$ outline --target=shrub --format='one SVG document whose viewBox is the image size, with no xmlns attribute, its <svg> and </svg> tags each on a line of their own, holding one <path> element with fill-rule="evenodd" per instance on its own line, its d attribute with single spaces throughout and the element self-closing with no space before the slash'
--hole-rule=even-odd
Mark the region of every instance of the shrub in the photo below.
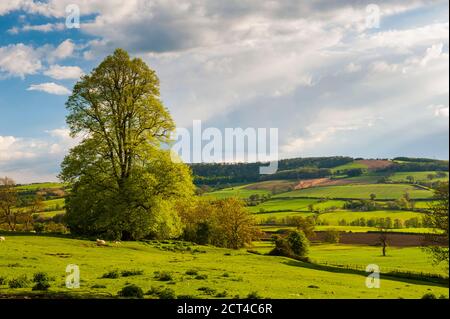
<svg viewBox="0 0 450 319">
<path fill-rule="evenodd" d="M 185 274 L 188 275 L 197 275 L 198 273 L 198 271 L 196 270 L 187 270 Z"/>
<path fill-rule="evenodd" d="M 227 291 L 222 291 L 224 292 L 217 293 L 215 296 L 215 297 L 220 298 L 226 298 L 228 294 Z"/>
<path fill-rule="evenodd" d="M 158 297 L 161 299 L 176 299 L 176 295 L 173 289 L 167 288 L 162 290 L 158 293 Z"/>
<path fill-rule="evenodd" d="M 127 277 L 132 276 L 143 275 L 144 271 L 142 270 L 125 270 L 121 272 L 122 277 Z"/>
<path fill-rule="evenodd" d="M 47 273 L 43 272 L 38 272 L 33 275 L 33 282 L 37 283 L 42 282 L 47 282 L 51 280 L 51 279 Z"/>
<path fill-rule="evenodd" d="M 160 281 L 172 281 L 173 279 L 172 275 L 170 273 L 166 272 L 156 272 L 154 277 Z"/>
<path fill-rule="evenodd" d="M 38 281 L 32 288 L 33 291 L 47 291 L 50 287 L 50 283 L 49 285 L 48 281 Z"/>
<path fill-rule="evenodd" d="M 309 250 L 309 241 L 303 232 L 304 231 L 294 231 L 289 234 L 287 240 L 292 251 L 296 256 L 301 257 L 305 257 L 307 254 Z"/>
<path fill-rule="evenodd" d="M 104 274 L 103 275 L 101 278 L 108 279 L 115 279 L 119 278 L 121 274 L 120 273 L 118 270 L 113 270 L 111 271 L 110 271 Z"/>
<path fill-rule="evenodd" d="M 191 295 L 179 295 L 178 294 L 177 299 L 196 299 L 196 297 Z"/>
<path fill-rule="evenodd" d="M 126 286 L 117 294 L 121 297 L 134 298 L 143 298 L 144 292 L 143 294 L 143 290 L 138 286 L 133 284 L 131 284 Z"/>
<path fill-rule="evenodd" d="M 7 278 L 2 276 L 0 276 L 0 286 L 5 285 L 6 285 L 7 281 Z"/>
<path fill-rule="evenodd" d="M 259 292 L 254 291 L 252 292 L 247 295 L 247 299 L 262 299 L 262 297 L 257 293 Z"/>
<path fill-rule="evenodd" d="M 206 294 L 210 295 L 214 295 L 216 293 L 216 289 L 208 287 L 202 287 L 198 288 L 198 290 L 204 292 Z"/>
<path fill-rule="evenodd" d="M 17 288 L 24 288 L 28 287 L 29 283 L 29 280 L 26 275 L 22 275 L 9 281 L 9 287 L 14 289 Z"/>
<path fill-rule="evenodd" d="M 275 248 L 272 249 L 269 254 L 271 255 L 278 256 L 284 256 L 289 257 L 293 256 L 293 253 L 288 242 L 283 238 L 279 237 L 278 236 L 275 240 Z"/>
<path fill-rule="evenodd" d="M 437 299 L 435 295 L 432 293 L 427 293 L 423 295 L 421 299 Z"/>
<path fill-rule="evenodd" d="M 205 280 L 209 277 L 205 274 L 201 275 L 197 275 L 195 278 L 195 279 L 200 280 Z"/>
</svg>

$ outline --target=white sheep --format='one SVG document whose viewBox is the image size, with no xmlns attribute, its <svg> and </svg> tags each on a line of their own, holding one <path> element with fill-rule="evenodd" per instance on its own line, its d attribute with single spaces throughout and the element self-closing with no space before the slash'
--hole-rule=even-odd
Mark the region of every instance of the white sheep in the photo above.
<svg viewBox="0 0 450 319">
<path fill-rule="evenodd" d="M 98 239 L 96 240 L 97 246 L 106 246 L 106 241 Z"/>
<path fill-rule="evenodd" d="M 7 240 L 6 239 L 5 237 L 1 236 L 0 237 L 0 242 Z"/>
</svg>

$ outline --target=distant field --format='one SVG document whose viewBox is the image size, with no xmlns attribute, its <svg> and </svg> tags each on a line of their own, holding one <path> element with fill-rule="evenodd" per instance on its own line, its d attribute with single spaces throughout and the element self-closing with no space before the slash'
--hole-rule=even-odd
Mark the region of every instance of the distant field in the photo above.
<svg viewBox="0 0 450 319">
<path fill-rule="evenodd" d="M 0 273 L 7 281 L 24 274 L 30 278 L 36 272 L 46 272 L 56 280 L 51 281 L 50 294 L 65 294 L 77 297 L 117 297 L 117 293 L 128 283 L 136 284 L 146 292 L 153 287 L 170 288 L 178 296 L 186 296 L 197 298 L 217 298 L 218 293 L 227 298 L 246 298 L 249 293 L 256 292 L 264 298 L 420 298 L 427 292 L 448 296 L 448 288 L 427 283 L 393 278 L 383 278 L 382 289 L 367 289 L 365 285 L 366 274 L 346 273 L 340 270 L 326 271 L 304 263 L 287 258 L 258 255 L 241 250 L 233 250 L 194 245 L 189 243 L 133 242 L 124 242 L 120 245 L 109 243 L 109 247 L 97 247 L 93 241 L 39 236 L 7 236 L 6 241 L 0 244 Z M 359 260 L 350 252 L 344 250 L 343 261 L 347 263 L 365 263 L 373 261 L 395 265 L 397 253 L 392 250 L 387 251 L 394 257 L 386 257 L 386 260 L 379 260 L 379 250 L 368 249 Z M 78 290 L 65 288 L 66 268 L 68 264 L 80 265 L 81 286 Z M 424 258 L 413 250 L 408 250 L 400 255 L 412 269 L 430 270 L 429 266 L 417 258 Z M 120 277 L 116 279 L 101 279 L 104 274 L 115 269 L 120 271 L 127 270 L 142 270 L 144 274 L 128 277 Z M 14 294 L 34 294 L 30 287 L 13 289 L 4 284 L 0 289 L 0 296 L 10 296 Z M 158 281 L 153 272 L 166 271 L 173 277 L 171 281 Z M 325 255 L 322 260 L 334 261 L 341 254 Z M 189 270 L 194 270 L 205 277 L 199 278 L 185 273 Z M 312 255 L 315 255 L 316 248 L 312 246 Z"/>
<path fill-rule="evenodd" d="M 16 187 L 16 189 L 24 191 L 34 191 L 39 189 L 48 188 L 59 188 L 64 187 L 64 184 L 60 183 L 56 183 L 50 182 L 48 183 L 40 183 L 34 184 L 20 185 Z"/>
<path fill-rule="evenodd" d="M 374 247 L 362 245 L 326 244 L 322 244 L 313 243 L 310 247 L 310 251 L 309 256 L 314 263 L 339 266 L 348 266 L 354 268 L 364 269 L 368 264 L 376 264 L 380 267 L 381 273 L 391 271 L 408 271 L 418 273 L 424 273 L 448 276 L 442 265 L 436 266 L 431 263 L 430 256 L 423 251 L 420 247 L 407 247 L 403 248 L 393 247 L 388 248 L 386 257 L 381 256 L 381 251 L 379 247 Z M 272 241 L 256 241 L 253 248 L 261 253 L 268 253 L 275 247 Z"/>
<path fill-rule="evenodd" d="M 415 181 L 429 181 L 428 176 L 430 174 L 436 174 L 436 172 L 432 171 L 426 171 L 422 172 L 397 172 L 393 174 L 389 177 L 389 179 L 395 182 L 403 182 L 407 181 L 407 176 L 411 176 L 413 177 Z M 448 174 L 446 171 L 447 177 L 437 178 L 433 178 L 431 181 L 448 181 L 449 177 L 448 178 Z"/>
<path fill-rule="evenodd" d="M 58 208 L 62 209 L 64 207 L 65 203 L 65 199 L 63 198 L 60 198 L 51 200 L 43 201 L 44 206 L 47 208 Z"/>
<path fill-rule="evenodd" d="M 353 161 L 354 162 L 347 163 L 343 165 L 338 166 L 331 169 L 332 172 L 335 172 L 340 170 L 357 169 L 355 168 L 367 169 L 368 167 L 367 165 Z"/>
<path fill-rule="evenodd" d="M 324 213 L 320 215 L 318 220 L 325 221 L 331 225 L 339 225 L 339 221 L 344 219 L 348 223 L 357 220 L 364 217 L 366 221 L 372 218 L 391 218 L 393 222 L 397 219 L 404 221 L 408 219 L 416 217 L 420 218 L 424 217 L 422 213 L 403 211 L 382 211 L 360 212 L 342 211 L 338 212 Z"/>
<path fill-rule="evenodd" d="M 251 206 L 247 208 L 252 212 L 257 213 L 264 209 L 265 212 L 278 211 L 283 211 L 281 210 L 290 211 L 288 210 L 295 211 L 308 211 L 308 205 L 317 203 L 319 201 L 315 199 L 291 199 L 293 200 L 285 199 L 274 199 L 262 203 L 256 206 Z"/>
<path fill-rule="evenodd" d="M 217 199 L 229 198 L 230 197 L 248 198 L 252 195 L 256 194 L 261 195 L 267 195 L 271 194 L 271 192 L 267 190 L 251 190 L 244 188 L 249 185 L 242 185 L 244 186 L 240 186 L 227 188 L 209 193 L 204 194 L 203 196 L 207 197 L 211 197 Z"/>
<path fill-rule="evenodd" d="M 56 215 L 65 214 L 66 211 L 64 210 L 55 210 L 57 211 L 41 212 L 37 214 L 41 217 L 43 217 L 50 218 L 56 216 Z"/>
<path fill-rule="evenodd" d="M 314 215 L 313 213 L 303 212 L 274 212 L 270 213 L 260 213 L 254 214 L 255 219 L 259 222 L 264 222 L 268 219 L 274 219 L 278 221 L 278 222 L 282 219 L 289 217 L 299 216 L 302 217 L 306 217 Z"/>
<path fill-rule="evenodd" d="M 428 190 L 417 188 L 411 185 L 399 184 L 370 184 L 366 185 L 355 185 L 333 186 L 318 187 L 299 190 L 297 190 L 273 196 L 274 198 L 281 197 L 299 197 L 322 198 L 355 198 L 368 199 L 372 193 L 376 194 L 376 199 L 398 199 L 407 192 L 408 192 L 411 198 L 421 198 L 426 199 L 432 197 L 433 193 Z"/>
<path fill-rule="evenodd" d="M 266 181 L 262 182 L 254 183 L 244 186 L 245 189 L 250 190 L 263 190 L 268 191 L 272 193 L 279 193 L 288 191 L 292 189 L 298 182 L 299 181 L 285 180 L 276 180 L 272 181 Z"/>
<path fill-rule="evenodd" d="M 435 266 L 431 263 L 430 256 L 423 251 L 420 247 L 406 248 L 396 248 L 392 247 L 387 249 L 387 257 L 382 257 L 380 248 L 376 247 L 353 245 L 327 244 L 320 244 L 318 245 L 312 245 L 310 253 L 311 259 L 321 264 L 325 263 L 335 265 L 354 265 L 363 268 L 370 264 L 377 264 L 380 268 L 381 273 L 393 270 L 419 272 L 443 275 L 448 275 L 442 266 Z"/>
<path fill-rule="evenodd" d="M 322 231 L 335 230 L 343 232 L 363 233 L 371 231 L 379 231 L 376 227 L 352 226 L 321 225 L 317 225 L 314 229 L 316 231 Z M 399 229 L 389 229 L 389 232 L 394 232 L 420 234 L 426 234 L 435 233 L 435 230 L 431 228 L 401 228 Z M 284 226 L 274 225 L 272 226 L 261 226 L 260 229 L 266 232 L 276 232 L 282 230 L 289 230 L 291 231 L 297 229 L 292 226 Z"/>
</svg>

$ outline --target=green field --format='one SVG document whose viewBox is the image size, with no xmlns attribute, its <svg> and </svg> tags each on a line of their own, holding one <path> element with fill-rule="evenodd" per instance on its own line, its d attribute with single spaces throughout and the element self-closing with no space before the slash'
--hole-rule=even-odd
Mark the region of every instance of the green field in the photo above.
<svg viewBox="0 0 450 319">
<path fill-rule="evenodd" d="M 244 188 L 249 185 L 242 185 L 240 186 L 232 187 L 204 194 L 203 196 L 218 199 L 228 198 L 231 197 L 248 198 L 252 195 L 258 194 L 259 195 L 269 195 L 272 193 L 268 190 L 260 189 L 252 190 Z"/>
<path fill-rule="evenodd" d="M 30 276 L 39 271 L 46 272 L 54 278 L 48 293 L 56 295 L 68 294 L 80 297 L 116 297 L 118 291 L 128 283 L 138 284 L 145 292 L 152 287 L 172 288 L 176 294 L 198 298 L 214 298 L 217 293 L 227 292 L 225 296 L 245 298 L 250 292 L 257 292 L 261 297 L 274 298 L 418 298 L 429 292 L 448 297 L 448 288 L 429 283 L 391 277 L 382 279 L 382 289 L 368 289 L 365 285 L 366 273 L 350 273 L 336 269 L 321 270 L 313 265 L 282 257 L 275 257 L 251 254 L 243 250 L 239 251 L 201 246 L 196 246 L 186 243 L 171 244 L 134 242 L 125 242 L 121 244 L 111 244 L 107 247 L 98 247 L 91 241 L 72 239 L 35 236 L 7 236 L 6 241 L 0 243 L 0 276 L 12 279 L 22 275 Z M 64 284 L 66 275 L 65 271 L 68 264 L 75 264 L 80 267 L 81 285 L 79 289 L 67 289 Z M 102 275 L 114 269 L 121 270 L 143 270 L 143 275 L 113 279 L 101 279 Z M 13 289 L 3 284 L 0 288 L 0 294 L 32 294 L 31 287 Z M 375 260 L 379 262 L 379 250 L 365 250 L 360 263 Z M 419 256 L 415 250 L 406 250 L 401 255 L 401 263 L 408 264 L 404 259 L 416 261 Z M 172 281 L 158 281 L 154 276 L 155 271 L 170 272 Z M 431 268 L 421 261 L 414 265 L 409 265 L 417 270 L 421 268 L 426 272 Z M 199 274 L 208 276 L 195 280 L 195 276 L 185 274 L 189 270 L 196 270 Z M 344 254 L 343 262 L 358 262 L 353 255 L 349 257 Z M 394 264 L 394 257 L 386 257 L 386 262 Z M 323 258 L 332 262 L 333 252 Z M 311 254 L 315 256 L 315 247 Z"/>
<path fill-rule="evenodd" d="M 64 207 L 65 203 L 65 199 L 63 198 L 57 198 L 59 199 L 55 199 L 44 201 L 43 202 L 45 208 L 50 209 L 57 209 L 55 208 L 61 209 Z"/>
<path fill-rule="evenodd" d="M 424 171 L 422 172 L 396 172 L 389 177 L 389 179 L 395 182 L 406 182 L 408 176 L 412 176 L 416 182 L 417 181 L 422 182 L 422 181 L 426 181 L 430 182 L 427 176 L 430 174 L 436 174 L 436 172 L 430 171 Z M 441 181 L 448 181 L 448 174 L 447 172 L 447 177 L 437 178 L 433 178 L 431 181 L 434 181 L 432 182 Z"/>
<path fill-rule="evenodd" d="M 331 169 L 331 170 L 333 173 L 340 170 L 346 170 L 359 168 L 363 169 L 367 169 L 368 168 L 367 165 L 353 161 L 354 162 L 347 163 L 343 165 L 338 166 Z"/>
<path fill-rule="evenodd" d="M 50 182 L 46 183 L 38 183 L 34 184 L 20 185 L 16 187 L 19 191 L 35 191 L 39 189 L 43 189 L 60 188 L 64 187 L 64 184 L 62 183 Z"/>
<path fill-rule="evenodd" d="M 297 198 L 299 199 L 277 199 L 275 198 L 270 200 L 256 206 L 250 206 L 249 210 L 254 213 L 267 212 L 290 211 L 304 212 L 309 211 L 309 205 L 313 205 L 314 210 L 324 211 L 323 210 L 336 208 L 337 209 L 342 209 L 345 201 L 333 200 L 325 200 L 323 201 L 315 199 Z"/>
<path fill-rule="evenodd" d="M 326 221 L 330 225 L 339 225 L 339 221 L 344 219 L 348 223 L 365 217 L 366 221 L 372 218 L 390 218 L 393 220 L 398 219 L 404 222 L 405 220 L 417 217 L 417 218 L 421 219 L 424 215 L 422 213 L 403 211 L 376 211 L 364 212 L 342 211 L 337 212 L 333 212 L 320 214 L 319 219 L 321 221 Z"/>
<path fill-rule="evenodd" d="M 380 273 L 392 271 L 407 271 L 421 273 L 419 272 L 434 274 L 444 275 L 448 278 L 448 274 L 442 265 L 434 265 L 430 262 L 429 255 L 424 252 L 420 247 L 414 247 L 398 248 L 392 247 L 388 248 L 386 257 L 381 256 L 381 251 L 379 247 L 375 247 L 355 245 L 327 244 L 320 244 L 311 246 L 310 254 L 310 258 L 320 264 L 345 265 L 360 267 L 364 268 L 370 264 L 376 264 L 380 266 Z"/>
<path fill-rule="evenodd" d="M 316 187 L 298 190 L 277 195 L 273 198 L 299 197 L 320 198 L 342 198 L 369 199 L 371 193 L 375 194 L 377 199 L 397 199 L 404 195 L 407 191 L 411 198 L 420 199 L 427 199 L 432 197 L 433 193 L 428 190 L 415 187 L 411 185 L 399 184 L 370 184 L 366 185 L 354 185 L 334 186 Z"/>
</svg>

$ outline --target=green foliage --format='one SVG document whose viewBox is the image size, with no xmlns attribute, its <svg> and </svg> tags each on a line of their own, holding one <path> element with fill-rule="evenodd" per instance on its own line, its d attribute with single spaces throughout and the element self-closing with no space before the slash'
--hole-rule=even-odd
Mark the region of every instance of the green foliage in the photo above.
<svg viewBox="0 0 450 319">
<path fill-rule="evenodd" d="M 305 257 L 308 253 L 309 249 L 309 241 L 305 235 L 303 231 L 294 231 L 289 234 L 287 238 L 287 242 L 288 242 L 292 252 L 293 252 L 295 256 L 301 257 Z"/>
<path fill-rule="evenodd" d="M 124 277 L 134 276 L 143 275 L 144 273 L 144 271 L 142 270 L 125 270 L 121 272 L 121 276 Z"/>
<path fill-rule="evenodd" d="M 299 259 L 303 259 L 306 258 L 309 251 L 309 241 L 305 235 L 302 231 L 291 231 L 286 238 L 280 237 L 275 237 L 275 248 L 268 254 L 276 256 L 282 256 Z"/>
<path fill-rule="evenodd" d="M 33 275 L 33 282 L 37 283 L 40 282 L 44 282 L 51 281 L 51 279 L 49 275 L 47 273 L 43 272 L 38 272 Z"/>
<path fill-rule="evenodd" d="M 171 273 L 167 272 L 155 272 L 155 274 L 154 278 L 160 281 L 172 281 L 173 279 L 173 277 Z"/>
<path fill-rule="evenodd" d="M 262 298 L 259 294 L 258 292 L 254 291 L 252 292 L 251 292 L 247 295 L 247 299 L 262 299 Z"/>
<path fill-rule="evenodd" d="M 32 288 L 33 291 L 47 291 L 50 287 L 50 283 L 47 281 L 38 281 Z"/>
<path fill-rule="evenodd" d="M 84 138 L 79 145 L 73 148 L 63 161 L 61 177 L 64 181 L 72 184 L 72 189 L 66 200 L 66 221 L 72 233 L 86 235 L 99 235 L 113 239 L 140 239 L 146 237 L 162 238 L 177 237 L 181 232 L 181 224 L 174 208 L 178 201 L 188 200 L 194 192 L 190 171 L 186 165 L 172 161 L 169 151 L 160 150 L 160 144 L 169 142 L 170 134 L 174 128 L 173 120 L 159 98 L 159 81 L 155 73 L 140 58 L 131 59 L 124 50 L 118 49 L 89 74 L 83 77 L 75 86 L 66 104 L 68 110 L 67 123 L 73 135 L 82 134 Z"/>
<path fill-rule="evenodd" d="M 126 286 L 119 291 L 118 294 L 120 297 L 133 298 L 138 298 L 140 299 L 144 297 L 144 294 L 142 288 L 139 287 L 139 286 L 132 284 Z"/>
<path fill-rule="evenodd" d="M 435 295 L 432 293 L 427 293 L 423 295 L 421 299 L 437 299 Z"/>
<path fill-rule="evenodd" d="M 7 278 L 4 276 L 0 276 L 0 286 L 8 284 L 7 283 Z"/>
<path fill-rule="evenodd" d="M 121 274 L 119 270 L 113 270 L 108 272 L 104 274 L 103 274 L 101 278 L 108 279 L 115 279 L 119 278 Z"/>
<path fill-rule="evenodd" d="M 188 241 L 192 241 L 199 244 L 211 244 L 220 247 L 224 247 L 236 249 L 242 248 L 245 244 L 249 244 L 258 234 L 255 221 L 252 215 L 244 206 L 244 202 L 236 198 L 228 198 L 219 200 L 202 199 L 184 206 L 180 207 L 180 215 L 185 225 L 183 238 Z"/>
<path fill-rule="evenodd" d="M 18 277 L 10 280 L 8 283 L 9 287 L 12 288 L 16 289 L 17 288 L 25 288 L 29 286 L 30 282 L 26 275 L 22 275 Z"/>
<path fill-rule="evenodd" d="M 431 255 L 435 264 L 444 263 L 448 270 L 449 260 L 449 250 L 448 246 L 449 238 L 449 182 L 438 184 L 435 190 L 434 197 L 436 199 L 430 207 L 426 214 L 425 223 L 430 226 L 443 232 L 443 236 L 429 236 L 431 241 L 438 244 L 447 244 L 447 247 L 442 247 L 437 245 L 428 247 L 427 249 Z"/>
</svg>

